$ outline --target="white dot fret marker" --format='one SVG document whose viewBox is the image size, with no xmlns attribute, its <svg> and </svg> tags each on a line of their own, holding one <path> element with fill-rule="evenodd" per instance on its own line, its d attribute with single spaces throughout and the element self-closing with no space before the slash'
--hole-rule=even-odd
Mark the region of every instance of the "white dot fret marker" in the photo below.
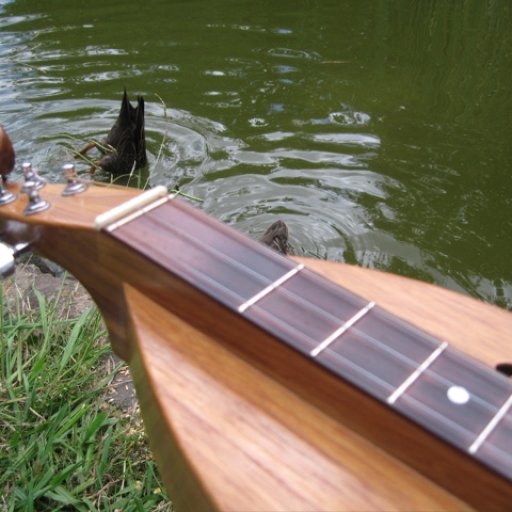
<svg viewBox="0 0 512 512">
<path fill-rule="evenodd" d="M 447 390 L 447 394 L 448 398 L 452 403 L 460 405 L 467 403 L 470 399 L 470 395 L 468 391 L 463 387 L 454 385 Z"/>
<path fill-rule="evenodd" d="M 304 264 L 299 264 L 291 270 L 269 285 L 244 303 L 238 307 L 238 311 L 242 313 L 248 308 L 253 305 L 267 295 L 304 268 Z"/>
</svg>

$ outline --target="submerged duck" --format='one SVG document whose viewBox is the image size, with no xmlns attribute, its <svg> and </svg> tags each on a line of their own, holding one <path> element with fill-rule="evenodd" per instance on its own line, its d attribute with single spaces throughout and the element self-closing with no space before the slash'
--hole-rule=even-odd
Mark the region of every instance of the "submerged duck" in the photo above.
<svg viewBox="0 0 512 512">
<path fill-rule="evenodd" d="M 137 96 L 137 106 L 133 107 L 129 100 L 125 89 L 118 118 L 107 136 L 100 144 L 93 142 L 87 145 L 78 152 L 84 156 L 91 149 L 95 147 L 104 155 L 101 159 L 95 161 L 91 172 L 100 167 L 105 171 L 116 175 L 129 173 L 146 165 L 147 161 L 145 138 L 144 101 L 142 96 Z"/>
<path fill-rule="evenodd" d="M 264 234 L 261 238 L 260 241 L 277 251 L 284 255 L 287 255 L 289 251 L 288 236 L 288 229 L 286 225 L 283 221 L 279 220 L 271 225 Z"/>
<path fill-rule="evenodd" d="M 0 174 L 2 178 L 2 182 L 6 183 L 8 174 L 10 174 L 13 169 L 15 165 L 15 152 L 11 141 L 4 128 L 0 124 Z"/>
</svg>

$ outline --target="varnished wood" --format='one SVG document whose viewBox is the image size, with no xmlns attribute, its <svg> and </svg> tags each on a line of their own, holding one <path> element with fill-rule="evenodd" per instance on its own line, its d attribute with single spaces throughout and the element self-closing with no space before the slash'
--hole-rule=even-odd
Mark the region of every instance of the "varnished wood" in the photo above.
<svg viewBox="0 0 512 512">
<path fill-rule="evenodd" d="M 17 183 L 8 183 L 6 189 L 18 195 L 17 201 L 1 207 L 0 212 L 0 222 L 9 222 L 20 221 L 20 226 L 29 229 L 36 226 L 54 228 L 64 227 L 70 230 L 78 229 L 93 230 L 95 218 L 100 214 L 106 212 L 140 194 L 139 190 L 109 184 L 91 183 L 91 188 L 84 193 L 73 196 L 62 197 L 63 185 L 48 185 L 39 191 L 41 198 L 51 203 L 50 208 L 34 216 L 25 216 L 23 212 L 28 203 L 28 196 L 20 192 L 21 185 Z M 12 232 L 12 228 L 6 230 Z"/>
<path fill-rule="evenodd" d="M 39 191 L 42 198 L 50 202 L 51 208 L 34 216 L 25 216 L 23 212 L 28 202 L 28 197 L 20 192 L 21 185 L 14 183 L 8 183 L 6 188 L 19 196 L 16 201 L 0 208 L 0 231 L 7 241 L 23 241 L 30 242 L 33 250 L 54 261 L 71 272 L 87 289 L 99 307 L 109 330 L 112 345 L 118 354 L 126 360 L 130 358 L 126 328 L 127 320 L 125 310 L 119 305 L 123 303 L 121 283 L 110 268 L 100 265 L 99 254 L 101 245 L 99 233 L 94 230 L 94 220 L 100 214 L 106 212 L 140 194 L 140 191 L 113 185 L 94 184 L 85 192 L 76 196 L 62 197 L 63 185 L 48 185 Z"/>
<path fill-rule="evenodd" d="M 2 180 L 2 183 L 6 181 L 7 177 L 13 169 L 15 164 L 15 154 L 13 146 L 11 141 L 3 126 L 0 125 L 0 176 Z"/>
<path fill-rule="evenodd" d="M 132 366 L 153 449 L 164 470 L 164 478 L 179 509 L 188 510 L 290 510 L 465 510 L 467 506 L 325 414 L 263 372 L 210 337 L 159 306 L 128 286 L 126 292 L 136 344 Z"/>
<path fill-rule="evenodd" d="M 232 350 L 240 359 L 249 360 L 252 366 L 270 374 L 272 378 L 310 403 L 320 408 L 338 421 L 352 428 L 359 428 L 361 434 L 375 442 L 382 448 L 388 449 L 416 467 L 430 473 L 433 468 L 437 479 L 445 482 L 453 490 L 464 494 L 467 499 L 481 507 L 491 500 L 502 505 L 510 499 L 510 490 L 503 481 L 494 479 L 489 473 L 459 452 L 451 449 L 435 438 L 379 406 L 372 400 L 317 368 L 308 364 L 302 357 L 267 338 L 250 324 L 239 318 L 227 319 L 220 306 L 180 283 L 179 279 L 171 279 L 156 268 L 143 278 L 133 275 L 143 262 L 133 260 L 131 264 L 125 259 L 117 264 L 117 268 L 124 276 L 129 276 L 134 287 L 190 324 L 198 326 L 200 331 L 215 335 L 217 344 Z M 477 487 L 466 486 L 468 480 L 481 482 Z M 115 252 L 111 252 L 108 257 L 115 258 Z M 224 372 L 221 366 L 216 372 Z M 186 345 L 190 340 L 182 340 Z M 166 381 L 162 389 L 168 386 Z"/>
<path fill-rule="evenodd" d="M 275 333 L 270 323 L 260 322 L 253 324 L 236 314 L 231 313 L 219 306 L 218 301 L 234 308 L 264 286 L 265 280 L 258 282 L 247 268 L 257 269 L 257 278 L 273 269 L 275 279 L 285 271 L 282 267 L 276 268 L 278 262 L 286 262 L 284 269 L 293 267 L 288 262 L 254 242 L 236 240 L 242 235 L 227 236 L 228 229 L 182 203 L 173 202 L 154 209 L 149 213 L 115 230 L 111 236 L 136 252 L 138 256 L 154 262 L 165 269 L 169 275 L 160 275 L 152 286 L 146 276 L 145 292 L 184 319 L 239 351 L 254 364 L 272 373 L 273 377 L 335 418 L 361 433 L 372 441 L 472 503 L 481 504 L 494 495 L 502 496 L 509 485 L 508 481 L 493 477 L 477 461 L 460 450 L 454 450 L 433 436 L 397 415 L 389 406 L 379 406 L 367 395 L 347 382 L 335 379 L 295 351 L 274 340 Z M 196 287 L 210 292 L 215 298 L 213 302 L 197 291 Z M 181 281 L 187 289 L 178 294 L 171 291 Z M 131 277 L 142 262 L 124 271 Z M 272 311 L 276 316 L 280 302 L 273 300 Z M 464 482 L 468 480 L 478 481 L 478 486 L 468 487 Z M 490 372 L 495 380 L 507 380 Z M 289 321 L 293 323 L 294 315 L 289 310 Z M 281 293 L 277 290 L 270 297 L 279 297 Z M 290 346 L 297 347 L 293 339 L 289 340 Z M 453 472 L 459 476 L 456 480 L 450 476 Z M 273 322 L 274 315 L 269 315 L 268 321 Z M 373 415 L 369 423 L 366 414 Z M 474 490 L 484 486 L 484 492 Z M 220 289 L 213 283 L 222 283 Z M 415 415 L 425 420 L 429 417 Z M 339 297 L 333 294 L 332 301 Z M 312 313 L 306 309 L 305 315 Z M 154 236 L 152 245 L 150 235 Z"/>
<path fill-rule="evenodd" d="M 445 471 L 445 480 L 460 480 L 458 455 L 436 443 L 399 421 L 372 433 L 375 408 L 371 401 L 362 401 L 367 410 L 354 411 L 355 422 L 341 417 L 338 410 L 330 410 L 324 399 L 310 400 L 312 391 L 328 382 L 330 377 L 302 371 L 302 363 L 283 352 L 276 362 L 287 365 L 281 374 L 253 348 L 243 349 L 255 332 L 242 321 L 227 323 L 218 306 L 198 298 L 187 286 L 137 255 L 127 255 L 113 241 L 92 230 L 92 218 L 135 194 L 92 190 L 63 204 L 58 188 L 51 187 L 43 194 L 54 203 L 54 208 L 32 218 L 22 218 L 23 199 L 0 209 L 0 227 L 16 239 L 30 239 L 41 253 L 65 266 L 86 285 L 103 312 L 116 351 L 132 363 L 145 420 L 156 454 L 173 497 L 184 509 L 273 510 L 463 509 L 468 506 L 364 438 L 367 434 L 400 453 L 401 436 L 410 437 L 407 451 L 417 439 L 429 444 L 426 449 L 400 456 L 415 460 L 417 467 L 435 465 L 437 456 L 453 461 L 453 471 Z M 387 274 L 333 263 L 308 260 L 304 262 L 333 280 L 462 349 L 491 367 L 512 359 L 503 346 L 512 326 L 511 314 L 449 291 Z M 490 481 L 480 489 L 469 489 L 466 497 L 480 509 L 501 510 L 510 502 L 510 493 Z M 365 418 L 367 427 L 355 433 L 352 426 Z M 455 488 L 469 487 L 466 481 L 459 481 Z"/>
<path fill-rule="evenodd" d="M 196 486 L 187 497 L 177 492 L 190 506 L 187 510 L 195 510 L 195 503 L 187 501 L 203 494 L 218 497 L 218 508 L 229 510 L 392 510 L 461 510 L 466 507 L 420 477 L 383 453 L 338 422 L 333 421 L 299 397 L 222 346 L 215 340 L 161 309 L 133 290 L 127 289 L 127 294 L 137 345 L 135 363 L 137 382 L 151 383 L 149 387 L 143 384 L 140 394 L 150 417 L 148 428 L 160 430 L 152 439 L 160 439 L 162 435 L 161 414 L 172 425 L 173 439 L 177 436 L 179 440 L 161 445 L 155 451 L 167 467 L 175 462 L 177 467 L 169 469 L 169 488 L 182 489 L 183 463 L 189 468 L 184 479 L 194 481 Z M 444 302 L 453 292 L 406 280 L 414 291 L 425 290 L 433 304 L 433 314 L 442 314 Z M 495 335 L 504 334 L 511 326 L 510 314 L 490 306 L 482 305 L 484 316 L 495 323 Z M 244 417 L 249 423 L 259 414 L 263 417 L 251 431 L 252 438 L 244 440 L 250 453 L 246 453 L 238 445 L 230 448 L 229 441 L 240 437 Z M 277 444 L 273 453 L 261 453 L 255 468 L 241 463 L 239 459 L 254 457 L 253 446 L 264 447 L 273 442 Z M 298 442 L 305 439 L 308 443 L 307 459 L 315 461 L 313 467 L 322 468 L 320 475 L 306 471 L 309 466 L 300 460 L 306 449 Z M 298 481 L 289 489 L 277 477 L 293 470 Z M 375 289 L 391 277 L 385 274 L 369 271 Z M 506 504 L 497 505 L 490 495 L 481 510 L 506 510 Z M 409 302 L 403 313 L 414 315 L 423 309 L 423 304 Z M 233 473 L 238 487 L 244 490 L 236 501 L 228 489 L 232 484 Z M 258 492 L 252 489 L 252 481 L 276 476 L 275 482 L 264 481 Z M 344 278 L 359 274 L 360 268 L 343 266 Z M 179 457 L 165 453 L 164 447 L 178 451 Z M 483 320 L 473 319 L 470 326 L 477 329 Z M 218 431 L 228 440 L 217 444 Z M 503 357 L 503 352 L 495 351 L 494 358 Z M 277 417 L 281 430 L 271 423 Z M 460 476 L 454 472 L 446 477 L 456 479 Z M 171 336 L 162 336 L 161 331 L 175 333 Z M 260 421 L 266 425 L 265 429 L 259 429 Z M 229 410 L 238 412 L 233 418 Z M 466 319 L 462 312 L 458 320 Z M 256 476 L 255 471 L 261 471 L 263 475 Z M 290 450 L 288 440 L 295 448 Z"/>
</svg>

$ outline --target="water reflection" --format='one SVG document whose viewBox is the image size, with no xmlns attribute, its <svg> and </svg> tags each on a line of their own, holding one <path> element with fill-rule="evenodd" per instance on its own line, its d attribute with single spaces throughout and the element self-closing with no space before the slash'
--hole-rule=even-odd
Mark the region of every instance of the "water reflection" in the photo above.
<svg viewBox="0 0 512 512">
<path fill-rule="evenodd" d="M 0 3 L 1 120 L 14 139 L 20 159 L 29 157 L 51 180 L 57 177 L 61 163 L 71 157 L 70 146 L 78 147 L 88 138 L 105 136 L 116 117 L 123 88 L 145 95 L 150 184 L 180 185 L 187 192 L 204 198 L 201 208 L 257 237 L 278 215 L 289 224 L 295 252 L 381 268 L 442 284 L 505 306 L 512 304 L 512 272 L 509 261 L 511 223 L 511 146 L 509 73 L 512 68 L 512 5 L 507 0 L 409 3 L 325 0 L 321 2 L 242 2 L 239 10 L 224 0 L 209 2 L 102 2 L 91 0 L 86 10 L 75 0 L 53 9 L 32 0 Z"/>
</svg>

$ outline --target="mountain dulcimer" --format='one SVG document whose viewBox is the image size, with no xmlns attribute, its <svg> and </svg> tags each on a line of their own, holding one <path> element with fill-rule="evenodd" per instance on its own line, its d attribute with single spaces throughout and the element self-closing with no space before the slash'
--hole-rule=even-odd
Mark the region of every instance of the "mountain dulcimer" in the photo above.
<svg viewBox="0 0 512 512">
<path fill-rule="evenodd" d="M 204 214 L 160 187 L 146 193 L 112 186 L 90 186 L 84 192 L 62 196 L 64 186 L 50 185 L 25 197 L 14 182 L 6 184 L 8 190 L 16 199 L 0 207 L 0 229 L 10 243 L 29 242 L 34 250 L 64 266 L 86 286 L 103 314 L 114 350 L 130 363 L 150 442 L 176 510 L 509 510 L 512 502 L 512 381 L 495 368 L 507 368 L 510 362 L 511 313 L 435 286 L 380 272 L 323 261 L 285 257 Z M 25 216 L 24 211 L 37 197 L 48 205 L 38 213 Z"/>
</svg>

